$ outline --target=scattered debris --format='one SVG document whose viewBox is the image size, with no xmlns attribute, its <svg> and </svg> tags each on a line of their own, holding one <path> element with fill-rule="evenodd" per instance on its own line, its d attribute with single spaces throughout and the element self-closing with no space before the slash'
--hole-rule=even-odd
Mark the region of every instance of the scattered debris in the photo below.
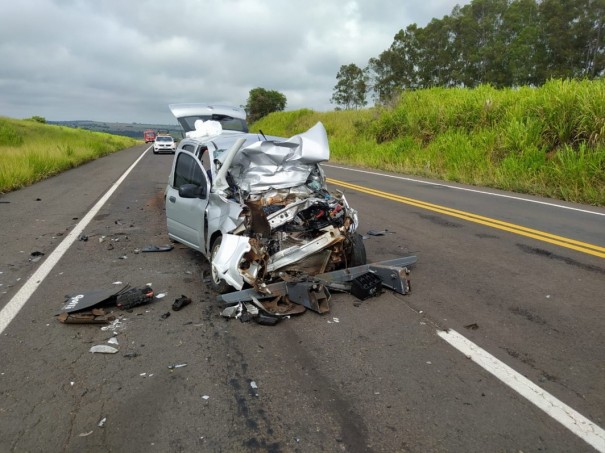
<svg viewBox="0 0 605 453">
<path fill-rule="evenodd" d="M 70 313 L 92 308 L 98 305 L 110 304 L 115 306 L 115 300 L 120 293 L 128 288 L 128 284 L 119 289 L 101 289 L 83 292 L 79 292 L 73 295 L 67 295 L 66 300 L 61 310 L 64 312 Z"/>
<path fill-rule="evenodd" d="M 251 288 L 218 296 L 218 300 L 227 305 L 221 315 L 228 318 L 240 318 L 245 313 L 250 313 L 244 319 L 252 317 L 261 325 L 274 325 L 288 315 L 302 313 L 308 308 L 321 314 L 329 312 L 330 290 L 351 293 L 361 300 L 380 295 L 385 287 L 403 295 L 411 291 L 408 267 L 417 261 L 416 256 L 409 256 L 320 274 L 312 276 L 303 274 L 297 279 L 293 278 L 283 281 L 270 284 L 258 289 Z M 258 313 L 247 308 L 251 303 L 258 309 Z M 296 305 L 298 309 L 291 309 Z"/>
<path fill-rule="evenodd" d="M 351 285 L 351 294 L 360 300 L 364 300 L 370 297 L 376 297 L 382 293 L 382 281 L 379 276 L 371 272 L 367 272 L 352 280 Z"/>
<path fill-rule="evenodd" d="M 165 252 L 170 251 L 174 248 L 173 245 L 165 245 L 161 246 L 148 246 L 143 248 L 141 252 Z"/>
<path fill-rule="evenodd" d="M 106 422 L 107 418 L 105 417 L 101 419 L 98 424 L 99 427 L 103 427 Z"/>
<path fill-rule="evenodd" d="M 180 363 L 182 364 L 176 364 L 170 365 L 169 364 L 168 369 L 176 369 L 185 367 L 189 364 L 185 363 Z"/>
<path fill-rule="evenodd" d="M 111 337 L 108 341 L 109 344 L 119 345 L 118 339 L 114 336 L 115 337 Z"/>
<path fill-rule="evenodd" d="M 109 315 L 102 309 L 98 308 L 88 311 L 84 311 L 73 313 L 64 312 L 58 315 L 57 318 L 59 322 L 67 324 L 107 324 L 115 319 L 115 316 Z"/>
<path fill-rule="evenodd" d="M 96 345 L 90 348 L 90 353 L 116 354 L 119 350 L 111 346 L 103 345 Z"/>
<path fill-rule="evenodd" d="M 166 319 L 172 314 L 169 312 L 167 312 L 161 315 L 161 319 Z"/>
<path fill-rule="evenodd" d="M 203 394 L 202 399 L 207 400 L 210 398 L 208 395 L 204 395 Z"/>
<path fill-rule="evenodd" d="M 367 233 L 367 235 L 372 236 L 383 236 L 390 232 L 386 229 L 384 230 L 379 230 L 381 231 L 375 230 L 369 230 Z"/>
<path fill-rule="evenodd" d="M 84 242 L 88 241 L 89 237 L 86 235 L 83 234 L 79 236 L 79 240 Z"/>
<path fill-rule="evenodd" d="M 251 381 L 250 384 L 250 386 L 251 388 L 256 390 L 257 388 L 258 390 L 258 387 L 255 381 Z"/>
<path fill-rule="evenodd" d="M 92 430 L 86 433 L 81 433 L 77 436 L 81 437 L 85 437 L 88 436 L 94 432 Z"/>
<path fill-rule="evenodd" d="M 141 354 L 137 354 L 139 353 L 132 351 L 134 352 L 129 352 L 124 354 L 123 357 L 128 358 L 134 358 L 139 356 Z"/>
<path fill-rule="evenodd" d="M 42 256 L 46 255 L 42 252 L 38 251 L 35 251 L 30 254 L 31 258 L 30 259 L 31 262 L 36 262 L 40 260 Z"/>
<path fill-rule="evenodd" d="M 137 306 L 149 303 L 153 300 L 154 293 L 152 288 L 148 286 L 145 286 L 140 288 L 131 288 L 120 292 L 117 296 L 116 302 L 116 306 L 121 309 L 126 310 L 131 309 Z"/>
<path fill-rule="evenodd" d="M 164 298 L 166 295 L 166 293 L 160 293 L 156 295 L 156 298 L 159 299 Z"/>
<path fill-rule="evenodd" d="M 126 260 L 128 258 L 127 255 L 122 255 L 124 256 L 120 256 L 119 259 L 124 260 Z"/>
<path fill-rule="evenodd" d="M 184 295 L 180 295 L 182 296 L 178 298 L 173 302 L 172 307 L 173 311 L 178 311 L 180 310 L 184 307 L 188 305 L 192 302 L 190 298 Z"/>
<path fill-rule="evenodd" d="M 477 330 L 479 327 L 480 326 L 476 323 L 470 323 L 472 324 L 465 325 L 464 328 L 471 330 Z"/>
</svg>

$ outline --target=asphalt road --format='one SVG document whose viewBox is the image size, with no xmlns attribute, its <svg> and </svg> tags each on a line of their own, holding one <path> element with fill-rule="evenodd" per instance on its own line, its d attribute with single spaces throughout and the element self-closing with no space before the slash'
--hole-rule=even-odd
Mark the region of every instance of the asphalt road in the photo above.
<svg viewBox="0 0 605 453">
<path fill-rule="evenodd" d="M 333 294 L 328 315 L 309 312 L 271 327 L 220 318 L 221 307 L 207 284 L 208 264 L 202 256 L 179 245 L 166 253 L 134 253 L 137 248 L 168 243 L 162 196 L 173 156 L 146 153 L 82 230 L 89 240 L 79 240 L 78 224 L 126 170 L 146 151 L 143 145 L 101 159 L 0 198 L 0 329 L 0 452 L 245 451 L 300 452 L 489 451 L 605 451 L 605 333 L 605 209 L 417 179 L 325 166 L 333 188 L 343 190 L 350 204 L 360 210 L 361 232 L 384 231 L 384 236 L 368 235 L 365 243 L 370 262 L 411 254 L 419 258 L 411 272 L 413 292 L 405 297 L 388 292 L 363 303 L 346 294 Z M 140 287 L 148 283 L 163 297 L 129 312 L 119 312 L 121 323 L 108 331 L 96 325 L 64 325 L 55 320 L 66 295 L 97 288 L 117 288 L 116 281 Z M 118 354 L 91 354 L 91 346 L 105 344 L 116 332 Z M 191 297 L 194 303 L 175 313 L 170 304 L 182 294 Z M 514 386 L 526 377 L 535 386 L 528 396 Z M 459 336 L 471 346 L 470 352 L 451 346 Z M 570 427 L 557 415 L 558 409 L 581 428 Z M 483 369 L 477 352 L 488 362 Z"/>
</svg>

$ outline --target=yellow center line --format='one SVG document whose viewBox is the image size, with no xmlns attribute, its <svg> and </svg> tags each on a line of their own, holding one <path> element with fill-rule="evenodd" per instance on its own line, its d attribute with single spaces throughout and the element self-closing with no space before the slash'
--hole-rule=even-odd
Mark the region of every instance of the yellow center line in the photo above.
<svg viewBox="0 0 605 453">
<path fill-rule="evenodd" d="M 602 258 L 605 258 L 605 247 L 587 243 L 510 223 L 434 204 L 390 193 L 377 190 L 338 180 L 327 178 L 329 183 L 383 198 L 415 206 L 435 212 L 440 213 L 505 231 L 546 242 L 563 247 L 571 249 Z"/>
</svg>

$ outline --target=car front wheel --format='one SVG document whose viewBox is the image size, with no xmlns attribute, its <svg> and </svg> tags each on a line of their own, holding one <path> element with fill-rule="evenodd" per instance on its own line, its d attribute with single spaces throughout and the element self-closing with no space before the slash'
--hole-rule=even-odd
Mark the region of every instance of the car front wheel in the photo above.
<svg viewBox="0 0 605 453">
<path fill-rule="evenodd" d="M 362 236 L 358 233 L 354 233 L 349 239 L 347 259 L 349 267 L 354 267 L 363 265 L 367 264 L 366 251 Z"/>
<path fill-rule="evenodd" d="M 212 264 L 214 259 L 217 254 L 221 244 L 222 238 L 220 237 L 216 238 L 211 247 L 210 261 L 211 273 L 211 283 L 214 290 L 220 294 L 224 294 L 229 292 L 234 289 L 229 285 L 222 279 L 220 277 L 218 273 Z"/>
</svg>

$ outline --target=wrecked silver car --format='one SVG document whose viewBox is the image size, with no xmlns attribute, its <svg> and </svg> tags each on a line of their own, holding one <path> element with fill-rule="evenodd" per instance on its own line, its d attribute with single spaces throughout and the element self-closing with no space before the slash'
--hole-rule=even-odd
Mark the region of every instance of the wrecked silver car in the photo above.
<svg viewBox="0 0 605 453">
<path fill-rule="evenodd" d="M 366 264 L 366 254 L 361 236 L 356 232 L 358 225 L 357 211 L 349 206 L 343 193 L 328 191 L 320 163 L 329 160 L 329 147 L 325 128 L 320 122 L 307 131 L 287 139 L 246 132 L 248 128 L 233 129 L 234 124 L 245 124 L 245 114 L 232 107 L 199 105 L 197 119 L 194 104 L 187 104 L 185 109 L 179 105 L 169 106 L 178 120 L 187 115 L 187 121 L 180 121 L 186 132 L 186 138 L 180 141 L 173 163 L 166 191 L 166 212 L 169 237 L 205 254 L 211 265 L 213 286 L 220 294 L 249 287 L 261 293 L 266 292 L 267 285 L 302 275 L 314 275 Z M 223 125 L 232 128 L 224 131 Z"/>
</svg>

